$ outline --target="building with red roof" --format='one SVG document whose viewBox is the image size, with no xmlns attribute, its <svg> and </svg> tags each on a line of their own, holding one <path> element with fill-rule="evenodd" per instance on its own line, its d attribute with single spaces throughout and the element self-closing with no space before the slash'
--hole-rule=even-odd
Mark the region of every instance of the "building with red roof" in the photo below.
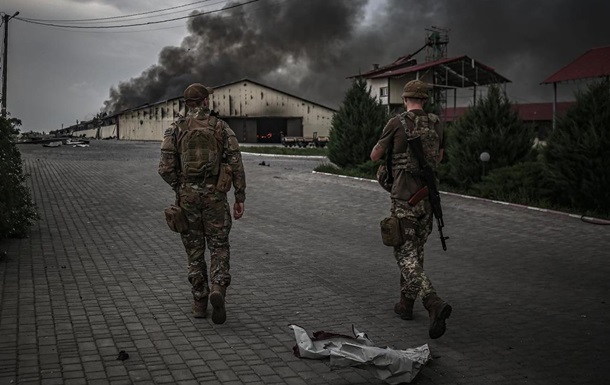
<svg viewBox="0 0 610 385">
<path fill-rule="evenodd" d="M 442 111 L 449 104 L 455 106 L 457 102 L 457 89 L 473 88 L 473 102 L 476 103 L 477 87 L 484 86 L 509 83 L 510 80 L 496 72 L 493 68 L 465 55 L 448 58 L 446 48 L 448 41 L 448 30 L 433 27 L 428 30 L 425 43 L 422 47 L 413 53 L 400 57 L 393 62 L 383 66 L 375 64 L 371 70 L 348 77 L 349 78 L 364 78 L 371 89 L 371 94 L 391 111 L 402 108 L 403 104 L 402 94 L 404 85 L 410 80 L 419 79 L 431 85 L 433 89 L 433 102 L 441 106 Z M 419 64 L 414 56 L 426 49 L 425 61 Z M 453 99 L 453 103 L 447 103 L 451 91 Z"/>
<path fill-rule="evenodd" d="M 592 48 L 544 80 L 541 84 L 553 84 L 554 95 L 553 102 L 553 128 L 555 127 L 556 117 L 558 115 L 557 90 L 557 84 L 572 81 L 584 80 L 598 78 L 610 78 L 610 45 L 604 47 Z"/>
</svg>

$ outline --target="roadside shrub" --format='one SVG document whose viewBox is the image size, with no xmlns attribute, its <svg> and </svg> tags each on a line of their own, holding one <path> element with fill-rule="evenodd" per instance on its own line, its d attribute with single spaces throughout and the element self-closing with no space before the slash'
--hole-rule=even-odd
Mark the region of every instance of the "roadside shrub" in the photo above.
<svg viewBox="0 0 610 385">
<path fill-rule="evenodd" d="M 24 183 L 25 177 L 23 173 L 21 155 L 12 137 L 18 133 L 17 127 L 22 123 L 17 119 L 0 117 L 0 231 L 0 239 L 12 237 L 25 237 L 32 223 L 38 218 L 32 198 L 29 190 Z"/>
<path fill-rule="evenodd" d="M 448 176 L 455 185 L 466 188 L 481 180 L 483 166 L 480 159 L 480 153 L 487 151 L 490 155 L 490 160 L 484 165 L 487 172 L 497 168 L 511 166 L 525 159 L 531 151 L 534 135 L 533 130 L 522 123 L 504 92 L 498 86 L 490 86 L 486 97 L 480 98 L 476 105 L 469 108 L 467 112 L 455 122 L 454 131 L 447 140 L 446 152 L 449 158 L 449 169 Z"/>
<path fill-rule="evenodd" d="M 552 206 L 551 198 L 552 190 L 552 182 L 547 178 L 545 168 L 542 162 L 529 161 L 510 166 L 496 169 L 492 171 L 482 179 L 482 181 L 472 185 L 468 192 L 475 196 L 502 201 L 547 208 Z"/>
<path fill-rule="evenodd" d="M 346 94 L 339 111 L 333 115 L 329 136 L 328 155 L 330 161 L 340 167 L 352 167 L 368 161 L 372 148 L 377 142 L 388 119 L 388 115 L 385 108 L 373 97 L 364 79 L 360 78 L 353 82 Z"/>
<path fill-rule="evenodd" d="M 610 157 L 607 152 L 610 147 L 610 81 L 593 82 L 585 91 L 576 92 L 576 102 L 557 123 L 555 130 L 551 132 L 547 141 L 547 145 L 543 152 L 550 178 L 554 185 L 554 197 L 557 202 L 577 209 L 610 215 Z"/>
</svg>

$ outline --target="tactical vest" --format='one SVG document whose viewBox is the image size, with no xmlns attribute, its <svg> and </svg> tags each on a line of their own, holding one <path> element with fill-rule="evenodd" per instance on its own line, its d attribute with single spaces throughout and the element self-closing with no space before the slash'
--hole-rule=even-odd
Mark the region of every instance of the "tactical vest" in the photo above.
<svg viewBox="0 0 610 385">
<path fill-rule="evenodd" d="M 436 115 L 430 113 L 426 116 L 421 116 L 410 111 L 398 115 L 404 129 L 407 139 L 420 136 L 426 160 L 432 169 L 436 171 L 440 140 L 439 135 L 431 126 L 430 121 L 433 124 L 438 123 L 439 119 Z M 421 168 L 417 160 L 410 147 L 407 147 L 406 152 L 402 153 L 393 154 L 392 159 L 392 166 L 395 171 L 401 169 L 411 173 L 419 173 Z M 406 120 L 407 118 L 413 123 L 413 127 L 409 126 Z"/>
<path fill-rule="evenodd" d="M 218 176 L 222 150 L 222 144 L 217 138 L 216 128 L 217 120 L 215 116 L 210 116 L 204 120 L 198 120 L 193 117 L 189 117 L 183 122 L 179 124 L 180 132 L 178 139 L 177 148 L 180 155 L 181 176 L 186 181 L 202 181 L 211 176 Z"/>
</svg>

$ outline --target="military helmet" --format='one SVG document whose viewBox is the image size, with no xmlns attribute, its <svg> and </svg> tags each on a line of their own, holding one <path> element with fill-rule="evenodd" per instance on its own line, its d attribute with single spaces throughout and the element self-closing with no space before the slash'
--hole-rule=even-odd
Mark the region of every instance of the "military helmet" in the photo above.
<svg viewBox="0 0 610 385">
<path fill-rule="evenodd" d="M 199 83 L 193 83 L 186 88 L 184 92 L 184 99 L 188 101 L 189 100 L 202 100 L 206 98 L 213 93 L 213 89 L 211 87 L 207 87 Z"/>
<path fill-rule="evenodd" d="M 420 80 L 412 80 L 407 82 L 404 87 L 402 96 L 411 98 L 428 99 L 428 91 L 430 88 L 428 84 Z"/>
</svg>

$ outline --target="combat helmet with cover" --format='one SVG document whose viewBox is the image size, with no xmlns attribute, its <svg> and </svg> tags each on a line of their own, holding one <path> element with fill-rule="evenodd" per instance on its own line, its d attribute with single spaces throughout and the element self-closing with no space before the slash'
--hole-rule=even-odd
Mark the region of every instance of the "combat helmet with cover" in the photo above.
<svg viewBox="0 0 610 385">
<path fill-rule="evenodd" d="M 184 97 L 185 101 L 193 101 L 202 100 L 206 98 L 213 93 L 213 89 L 211 87 L 207 87 L 202 84 L 198 83 L 193 83 L 186 88 L 184 92 Z"/>
<path fill-rule="evenodd" d="M 428 92 L 430 88 L 428 84 L 420 80 L 412 80 L 406 83 L 404 87 L 402 96 L 405 97 L 421 99 L 427 99 L 429 95 L 428 96 Z"/>
</svg>

